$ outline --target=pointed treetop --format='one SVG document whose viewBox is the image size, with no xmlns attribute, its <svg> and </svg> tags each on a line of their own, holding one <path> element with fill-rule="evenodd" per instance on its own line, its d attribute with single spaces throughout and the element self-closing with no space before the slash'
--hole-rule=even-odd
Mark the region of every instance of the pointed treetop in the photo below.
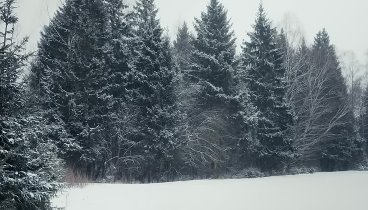
<svg viewBox="0 0 368 210">
<path fill-rule="evenodd" d="M 186 22 L 184 22 L 178 29 L 177 35 L 176 38 L 173 43 L 174 51 L 173 50 L 177 64 L 183 69 L 188 67 L 189 65 L 190 55 L 193 49 L 192 44 L 193 37 L 190 33 Z"/>
<path fill-rule="evenodd" d="M 219 1 L 217 0 L 211 0 L 211 1 L 208 7 L 217 7 L 219 5 Z"/>
<path fill-rule="evenodd" d="M 285 53 L 287 53 L 289 49 L 290 46 L 289 45 L 288 37 L 287 37 L 286 33 L 285 33 L 283 28 L 282 27 L 278 36 L 279 45 L 281 49 Z"/>
<path fill-rule="evenodd" d="M 224 8 L 222 4 L 217 0 L 211 0 L 211 1 L 207 6 L 207 10 L 206 12 L 202 12 L 201 17 L 202 15 L 202 19 L 211 19 L 218 18 L 222 19 L 227 18 L 227 12 Z"/>
<path fill-rule="evenodd" d="M 152 24 L 152 23 L 156 24 L 160 21 L 157 20 L 157 16 L 158 10 L 155 5 L 154 0 L 137 0 L 134 9 L 141 19 L 141 21 L 147 24 Z"/>
<path fill-rule="evenodd" d="M 322 30 L 318 32 L 314 40 L 314 44 L 313 47 L 318 49 L 321 48 L 327 48 L 325 49 L 329 48 L 330 44 L 330 39 L 328 34 L 325 28 L 322 29 Z"/>
<path fill-rule="evenodd" d="M 300 45 L 298 49 L 299 53 L 303 54 L 305 55 L 308 51 L 308 47 L 306 41 L 304 37 L 302 37 Z"/>
<path fill-rule="evenodd" d="M 174 47 L 175 45 L 188 44 L 191 40 L 191 35 L 190 33 L 186 22 L 185 22 L 180 26 L 179 26 L 176 39 L 174 42 Z M 186 43 L 183 43 L 184 42 Z"/>
<path fill-rule="evenodd" d="M 188 27 L 186 22 L 184 21 L 181 28 L 185 31 L 188 31 Z"/>
<path fill-rule="evenodd" d="M 222 52 L 227 52 L 225 58 L 227 63 L 232 63 L 235 55 L 235 37 L 230 20 L 227 16 L 227 12 L 223 5 L 217 0 L 211 0 L 208 6 L 206 11 L 202 12 L 200 19 L 195 19 L 195 24 L 194 26 L 197 33 L 197 37 L 194 41 L 194 45 L 198 49 L 200 49 L 208 55 L 212 55 L 218 58 Z"/>
<path fill-rule="evenodd" d="M 286 33 L 285 32 L 283 28 L 281 28 L 279 35 L 280 39 L 285 42 L 287 42 L 288 38 Z"/>
<path fill-rule="evenodd" d="M 306 37 L 302 37 L 301 39 L 300 48 L 307 48 L 307 44 L 305 38 Z"/>
<path fill-rule="evenodd" d="M 258 10 L 259 14 L 265 13 L 264 12 L 263 1 L 261 0 L 259 4 L 259 9 Z"/>
<path fill-rule="evenodd" d="M 326 30 L 322 28 L 322 30 L 318 32 L 314 40 L 314 45 L 313 43 L 312 50 L 313 54 L 316 58 L 320 65 L 324 65 L 326 64 L 326 60 L 329 60 L 331 62 L 328 64 L 332 65 L 333 62 L 336 68 L 338 68 L 339 64 L 334 45 L 332 44 L 331 44 L 329 36 Z"/>
<path fill-rule="evenodd" d="M 269 22 L 267 16 L 266 18 L 266 13 L 264 9 L 262 1 L 261 1 L 259 5 L 258 12 L 257 11 L 256 25 L 258 24 L 262 24 L 263 22 L 263 24 L 267 22 Z"/>
<path fill-rule="evenodd" d="M 267 46 L 272 42 L 277 41 L 277 33 L 276 28 L 273 27 L 271 22 L 267 17 L 266 13 L 263 7 L 262 3 L 260 3 L 258 11 L 256 16 L 255 23 L 255 24 L 251 26 L 253 27 L 254 31 L 247 34 L 250 38 L 250 42 L 244 41 L 244 44 L 247 45 L 251 43 L 258 45 L 262 45 Z M 248 46 L 249 50 L 250 46 Z"/>
<path fill-rule="evenodd" d="M 134 21 L 133 27 L 135 30 L 136 35 L 140 37 L 146 37 L 147 39 L 151 36 L 155 37 L 155 40 L 159 42 L 162 41 L 161 37 L 164 31 L 162 27 L 161 26 L 159 18 L 157 16 L 158 10 L 156 6 L 155 5 L 154 0 L 137 0 L 136 4 L 133 9 L 133 23 Z"/>
<path fill-rule="evenodd" d="M 178 38 L 184 35 L 185 36 L 189 34 L 189 30 L 186 21 L 185 23 L 185 20 L 181 26 L 180 25 L 178 29 L 177 38 Z"/>
</svg>

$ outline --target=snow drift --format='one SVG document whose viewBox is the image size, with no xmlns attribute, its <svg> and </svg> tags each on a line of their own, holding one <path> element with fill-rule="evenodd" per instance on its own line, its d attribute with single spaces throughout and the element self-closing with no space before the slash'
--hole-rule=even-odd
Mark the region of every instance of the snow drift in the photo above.
<svg viewBox="0 0 368 210">
<path fill-rule="evenodd" d="M 82 188 L 74 188 L 66 190 L 53 200 L 53 205 L 59 209 L 72 210 L 161 210 L 282 210 L 364 210 L 368 209 L 366 198 L 368 194 L 368 172 L 338 172 L 336 173 L 319 173 L 308 175 L 285 176 L 251 179 L 227 180 L 210 180 L 152 184 L 90 184 Z"/>
</svg>

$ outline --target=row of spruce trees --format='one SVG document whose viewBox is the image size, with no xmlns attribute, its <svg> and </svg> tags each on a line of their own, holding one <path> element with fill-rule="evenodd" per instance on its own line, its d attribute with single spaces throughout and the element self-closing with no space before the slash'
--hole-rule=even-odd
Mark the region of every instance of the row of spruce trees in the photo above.
<svg viewBox="0 0 368 210">
<path fill-rule="evenodd" d="M 227 12 L 218 0 L 211 0 L 206 10 L 194 23 L 195 35 L 190 33 L 186 24 L 179 28 L 176 40 L 172 44 L 161 27 L 153 0 L 138 0 L 133 8 L 129 8 L 120 0 L 66 0 L 43 31 L 37 52 L 28 55 L 25 50 L 26 39 L 18 41 L 14 38 L 14 25 L 18 22 L 14 12 L 16 0 L 0 0 L 0 18 L 3 29 L 0 35 L 1 102 L 0 109 L 0 209 L 48 209 L 50 199 L 62 182 L 66 169 L 71 173 L 85 176 L 92 181 L 97 180 L 155 182 L 192 178 L 243 177 L 303 172 L 302 168 L 324 171 L 348 170 L 364 166 L 367 158 L 368 117 L 364 114 L 356 116 L 349 100 L 349 95 L 335 50 L 325 29 L 318 33 L 312 46 L 308 46 L 303 42 L 297 46 L 290 46 L 287 34 L 273 27 L 261 4 L 251 32 L 243 43 L 241 53 L 237 54 L 234 34 Z M 22 79 L 22 70 L 30 67 L 30 74 Z"/>
</svg>

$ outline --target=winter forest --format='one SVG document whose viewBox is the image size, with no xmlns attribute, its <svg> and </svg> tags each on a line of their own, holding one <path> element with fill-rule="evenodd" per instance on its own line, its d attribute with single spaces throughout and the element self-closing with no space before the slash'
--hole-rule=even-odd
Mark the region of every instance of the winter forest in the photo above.
<svg viewBox="0 0 368 210">
<path fill-rule="evenodd" d="M 65 183 L 82 181 L 97 182 L 151 183 L 185 180 L 258 177 L 326 171 L 368 170 L 368 118 L 366 111 L 368 104 L 368 93 L 361 79 L 351 79 L 343 76 L 341 62 L 326 30 L 322 29 L 315 35 L 314 42 L 309 45 L 304 40 L 293 44 L 291 35 L 282 28 L 276 27 L 268 17 L 266 8 L 260 3 L 253 25 L 238 53 L 230 15 L 219 0 L 211 0 L 194 22 L 194 31 L 184 22 L 180 27 L 176 37 L 170 38 L 160 24 L 154 0 L 138 0 L 132 8 L 120 0 L 66 0 L 44 29 L 36 51 L 29 53 L 26 48 L 27 38 L 16 39 L 13 34 L 18 21 L 15 11 L 17 0 L 0 0 L 0 209 L 37 210 L 50 208 L 50 200 Z"/>
</svg>

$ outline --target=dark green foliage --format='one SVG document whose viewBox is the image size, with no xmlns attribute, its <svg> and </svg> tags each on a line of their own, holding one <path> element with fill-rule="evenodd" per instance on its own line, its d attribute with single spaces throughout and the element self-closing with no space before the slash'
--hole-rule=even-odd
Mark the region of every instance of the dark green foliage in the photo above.
<svg viewBox="0 0 368 210">
<path fill-rule="evenodd" d="M 225 172 L 229 162 L 231 153 L 229 147 L 234 148 L 237 140 L 237 134 L 235 130 L 233 117 L 237 110 L 235 105 L 233 76 L 236 65 L 235 58 L 235 40 L 233 32 L 227 16 L 227 12 L 221 4 L 216 0 L 212 0 L 207 7 L 207 10 L 201 14 L 201 18 L 196 20 L 195 26 L 196 36 L 192 42 L 193 46 L 190 69 L 185 71 L 184 75 L 189 77 L 184 81 L 190 83 L 185 93 L 187 102 L 186 106 L 186 120 L 188 127 L 186 131 L 187 143 L 184 150 L 185 162 L 198 173 L 209 176 L 216 176 Z"/>
<path fill-rule="evenodd" d="M 352 110 L 348 105 L 348 97 L 347 90 L 344 79 L 341 72 L 341 68 L 335 52 L 334 48 L 330 43 L 329 37 L 325 29 L 317 33 L 312 50 L 313 62 L 316 67 L 316 71 L 326 71 L 325 80 L 323 83 L 322 94 L 326 99 L 324 103 L 326 111 L 320 116 L 319 121 L 324 123 L 328 122 L 330 126 L 321 145 L 321 155 L 320 159 L 321 163 L 321 169 L 325 171 L 342 170 L 346 170 L 351 166 L 350 162 L 352 159 L 354 143 L 354 118 Z"/>
<path fill-rule="evenodd" d="M 52 20 L 49 26 L 45 28 L 40 42 L 36 60 L 32 68 L 31 83 L 34 89 L 42 99 L 42 106 L 45 110 L 49 110 L 49 118 L 50 122 L 56 121 L 64 126 L 70 138 L 75 140 L 74 147 L 66 147 L 63 142 L 58 142 L 59 147 L 68 150 L 63 152 L 69 167 L 76 168 L 87 174 L 92 178 L 104 177 L 109 164 L 117 164 L 117 160 L 123 153 L 122 148 L 125 142 L 123 129 L 127 129 L 130 117 L 124 113 L 128 107 L 125 103 L 126 73 L 129 69 L 127 59 L 129 51 L 127 47 L 128 34 L 130 30 L 124 19 L 123 11 L 125 7 L 120 1 L 80 0 L 74 1 L 68 0 Z"/>
<path fill-rule="evenodd" d="M 190 33 L 187 25 L 185 21 L 184 23 L 178 30 L 176 39 L 173 44 L 173 52 L 174 58 L 176 63 L 182 72 L 183 71 L 188 70 L 190 67 L 191 61 L 190 63 L 191 58 L 190 57 L 193 51 L 193 47 L 192 42 L 194 38 Z"/>
<path fill-rule="evenodd" d="M 268 174 L 287 170 L 292 165 L 320 166 L 325 171 L 349 169 L 355 162 L 362 160 L 364 139 L 355 134 L 354 117 L 346 102 L 347 92 L 335 51 L 325 30 L 319 33 L 312 48 L 308 48 L 305 43 L 298 50 L 289 44 L 287 35 L 283 31 L 279 34 L 268 19 L 261 4 L 253 29 L 243 47 L 242 54 L 237 58 L 234 34 L 225 9 L 219 0 L 211 0 L 207 8 L 195 22 L 195 36 L 191 35 L 186 24 L 179 28 L 177 37 L 172 47 L 160 24 L 153 0 L 138 0 L 132 11 L 127 10 L 121 0 L 66 0 L 50 23 L 43 31 L 36 57 L 32 65 L 30 79 L 31 91 L 26 112 L 22 105 L 24 97 L 16 82 L 18 69 L 24 64 L 1 58 L 1 100 L 7 102 L 1 104 L 0 114 L 8 113 L 11 108 L 18 107 L 35 126 L 31 129 L 29 124 L 18 120 L 16 116 L 7 116 L 8 122 L 2 125 L 6 130 L 13 128 L 24 134 L 27 129 L 40 130 L 41 144 L 48 142 L 50 151 L 54 149 L 53 142 L 59 147 L 57 153 L 66 160 L 67 167 L 94 180 L 169 181 L 178 178 L 178 174 L 199 177 L 217 177 L 254 168 Z M 26 148 L 37 151 L 38 145 L 27 145 L 28 137 L 22 140 Z M 9 23 L 16 21 L 15 17 L 10 16 Z M 17 53 L 22 48 L 13 48 Z M 46 195 L 41 202 L 48 200 Z M 41 118 L 35 118 L 36 112 Z M 15 59 L 23 59 L 21 55 Z"/>
<path fill-rule="evenodd" d="M 157 11 L 153 0 L 139 0 L 134 8 L 134 12 L 132 21 L 134 37 L 133 44 L 133 54 L 134 58 L 132 62 L 134 69 L 129 75 L 131 84 L 129 86 L 129 90 L 135 107 L 137 107 L 137 124 L 134 132 L 132 138 L 136 145 L 132 148 L 134 154 L 141 155 L 143 159 L 140 174 L 137 175 L 149 181 L 153 179 L 158 180 L 162 174 L 175 172 L 172 163 L 174 157 L 174 153 L 178 143 L 174 126 L 176 123 L 176 102 L 174 92 L 174 72 L 169 40 L 163 37 L 163 30 L 160 25 L 157 15 Z"/>
<path fill-rule="evenodd" d="M 49 138 L 50 132 L 53 128 L 48 127 L 38 110 L 34 108 L 30 102 L 31 94 L 28 93 L 27 86 L 23 83 L 19 82 L 22 71 L 25 66 L 30 54 L 25 53 L 24 47 L 27 41 L 27 38 L 18 43 L 14 38 L 14 29 L 17 19 L 14 14 L 15 0 L 4 0 L 0 2 L 1 25 L 4 26 L 0 34 L 0 38 L 2 41 L 0 51 L 0 129 L 0 209 L 28 209 L 32 210 L 45 209 L 49 209 L 49 200 L 57 190 L 60 184 L 58 184 L 61 174 L 61 161 L 56 157 L 57 148 Z"/>
<path fill-rule="evenodd" d="M 67 152 L 65 159 L 69 162 L 78 159 L 80 164 L 79 167 L 87 167 L 95 161 L 101 161 L 101 154 L 93 154 L 92 149 L 98 144 L 90 137 L 97 134 L 90 131 L 98 125 L 91 125 L 98 120 L 89 115 L 94 111 L 98 99 L 94 91 L 99 88 L 97 82 L 92 81 L 99 73 L 101 78 L 102 60 L 100 56 L 103 42 L 100 39 L 105 36 L 101 34 L 104 28 L 102 18 L 107 17 L 102 14 L 93 14 L 94 10 L 98 12 L 102 11 L 102 5 L 96 1 L 88 2 L 80 0 L 81 1 L 66 1 L 65 5 L 58 12 L 42 35 L 36 60 L 32 68 L 32 84 L 42 97 L 43 104 L 44 109 L 50 109 L 53 115 L 57 114 L 61 121 L 65 123 L 65 127 L 69 135 L 74 138 L 84 151 Z M 50 117 L 50 121 L 55 120 Z"/>
<path fill-rule="evenodd" d="M 36 210 L 49 208 L 49 202 L 61 185 L 58 181 L 61 181 L 62 167 L 61 162 L 57 157 L 57 148 L 48 137 L 50 128 L 45 124 L 45 120 L 36 115 L 40 113 L 36 113 L 31 115 L 18 115 L 10 117 L 1 117 L 1 123 L 0 128 L 4 134 L 1 135 L 0 148 L 0 209 L 25 209 Z"/>
<path fill-rule="evenodd" d="M 232 77 L 233 69 L 236 65 L 234 57 L 235 57 L 235 42 L 234 33 L 231 29 L 231 25 L 227 17 L 227 13 L 223 6 L 216 0 L 211 0 L 210 4 L 207 7 L 207 11 L 201 14 L 201 19 L 196 19 L 195 30 L 196 28 L 197 35 L 193 42 L 194 47 L 195 49 L 192 55 L 192 60 L 193 64 L 191 72 L 193 79 L 203 84 L 205 89 L 203 93 L 203 97 L 209 97 L 210 101 L 207 103 L 210 103 L 213 96 L 224 94 L 229 95 L 232 91 Z"/>
<path fill-rule="evenodd" d="M 20 43 L 12 43 L 13 39 L 14 30 L 14 26 L 18 20 L 14 13 L 15 5 L 15 0 L 10 0 L 4 1 L 0 1 L 0 8 L 1 14 L 0 18 L 1 22 L 3 28 L 0 37 L 1 42 L 0 45 L 0 100 L 0 115 L 2 116 L 20 107 L 21 105 L 20 88 L 17 80 L 19 77 L 21 69 L 24 66 L 27 59 L 30 55 L 24 53 L 24 46 L 27 41 L 27 38 L 23 39 Z"/>
<path fill-rule="evenodd" d="M 278 44 L 278 36 L 275 28 L 272 27 L 261 5 L 258 13 L 253 32 L 249 33 L 250 41 L 244 43 L 242 59 L 242 65 L 246 72 L 245 78 L 247 87 L 249 88 L 250 101 L 256 108 L 258 115 L 257 124 L 254 131 L 255 139 L 258 143 L 258 161 L 257 165 L 263 170 L 269 171 L 282 169 L 290 158 L 292 153 L 291 143 L 287 136 L 288 127 L 292 122 L 293 118 L 290 112 L 290 109 L 285 102 L 286 85 L 284 80 L 285 76 L 285 69 L 283 65 L 283 53 Z"/>
<path fill-rule="evenodd" d="M 363 110 L 365 107 L 365 112 L 361 115 L 359 119 L 358 119 L 360 123 L 359 130 L 360 137 L 362 138 L 361 147 L 363 151 L 366 156 L 368 155 L 368 113 L 367 109 L 368 107 L 368 89 L 367 87 L 364 91 L 363 100 Z"/>
</svg>

